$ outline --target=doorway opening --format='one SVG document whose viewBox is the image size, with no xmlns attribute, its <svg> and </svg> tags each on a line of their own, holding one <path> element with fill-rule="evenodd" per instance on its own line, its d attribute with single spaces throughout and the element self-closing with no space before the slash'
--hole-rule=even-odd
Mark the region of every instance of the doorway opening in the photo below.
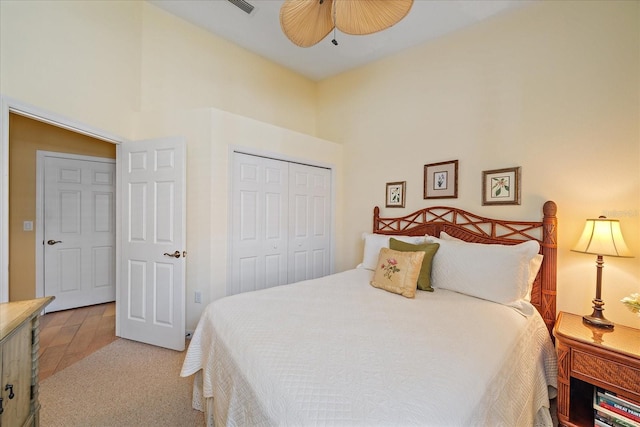
<svg viewBox="0 0 640 427">
<path fill-rule="evenodd" d="M 42 266 L 36 263 L 36 251 L 43 243 L 36 241 L 36 231 L 39 225 L 36 221 L 37 216 L 36 207 L 37 151 L 42 150 L 67 153 L 78 155 L 104 157 L 116 160 L 116 145 L 111 143 L 18 114 L 10 112 L 8 121 L 9 129 L 9 184 L 8 205 L 9 217 L 8 240 L 9 258 L 8 301 L 15 301 L 35 298 L 45 295 L 38 292 L 38 277 L 42 270 Z"/>
</svg>

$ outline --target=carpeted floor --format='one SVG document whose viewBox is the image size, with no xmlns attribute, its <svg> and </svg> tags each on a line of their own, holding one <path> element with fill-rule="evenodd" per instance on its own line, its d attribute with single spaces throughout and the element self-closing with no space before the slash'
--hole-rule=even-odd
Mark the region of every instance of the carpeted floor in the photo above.
<svg viewBox="0 0 640 427">
<path fill-rule="evenodd" d="M 40 382 L 40 426 L 45 427 L 63 427 L 158 426 L 204 426 L 204 415 L 191 408 L 191 393 L 193 377 L 181 378 L 179 374 L 185 353 L 173 351 L 123 339 L 119 339 L 84 359 Z"/>
</svg>

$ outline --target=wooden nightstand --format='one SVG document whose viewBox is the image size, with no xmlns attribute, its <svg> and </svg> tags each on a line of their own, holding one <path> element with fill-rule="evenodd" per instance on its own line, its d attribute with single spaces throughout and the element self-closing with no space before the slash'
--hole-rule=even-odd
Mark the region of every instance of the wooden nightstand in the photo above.
<svg viewBox="0 0 640 427">
<path fill-rule="evenodd" d="M 640 330 L 616 324 L 613 330 L 592 327 L 582 322 L 582 316 L 561 312 L 555 324 L 554 332 L 558 362 L 558 418 L 561 426 L 594 426 L 593 401 L 594 386 L 602 388 L 634 402 L 640 402 Z"/>
<path fill-rule="evenodd" d="M 55 298 L 51 296 L 32 300 L 4 303 L 0 304 L 0 378 L 2 382 L 0 388 L 0 425 L 7 426 L 38 426 L 40 405 L 38 399 L 39 318 L 40 312 Z"/>
</svg>

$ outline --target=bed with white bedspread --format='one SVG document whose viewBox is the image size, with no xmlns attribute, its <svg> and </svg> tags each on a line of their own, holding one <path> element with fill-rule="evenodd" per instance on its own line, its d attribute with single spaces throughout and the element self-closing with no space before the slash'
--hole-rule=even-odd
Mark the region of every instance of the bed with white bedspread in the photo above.
<svg viewBox="0 0 640 427">
<path fill-rule="evenodd" d="M 367 255 L 379 249 L 366 241 L 364 263 L 359 268 L 313 280 L 228 297 L 213 302 L 204 311 L 192 339 L 180 375 L 195 375 L 193 407 L 205 411 L 207 424 L 219 426 L 333 425 L 338 426 L 550 426 L 549 398 L 556 385 L 556 356 L 549 332 L 554 322 L 548 315 L 555 307 L 555 205 L 546 204 L 543 222 L 523 222 L 488 220 L 453 208 L 431 208 L 419 218 L 381 219 L 376 207 L 373 232 L 387 236 L 438 236 L 450 239 L 430 238 L 441 245 L 433 258 L 433 292 L 417 291 L 412 299 L 370 285 L 377 273 L 367 267 Z M 495 285 L 498 291 L 478 297 L 473 287 L 448 289 L 443 275 L 484 274 L 474 270 L 471 260 L 460 274 L 443 267 L 449 254 L 459 251 L 477 251 L 479 260 L 486 249 L 513 252 L 526 240 L 537 241 L 543 258 L 539 273 L 515 269 L 512 274 L 530 274 L 528 295 L 515 301 L 492 301 L 510 293 L 508 286 Z M 499 272 L 491 276 L 499 282 L 505 278 Z M 475 244 L 452 242 L 455 237 Z M 485 222 L 492 224 L 486 232 Z"/>
</svg>

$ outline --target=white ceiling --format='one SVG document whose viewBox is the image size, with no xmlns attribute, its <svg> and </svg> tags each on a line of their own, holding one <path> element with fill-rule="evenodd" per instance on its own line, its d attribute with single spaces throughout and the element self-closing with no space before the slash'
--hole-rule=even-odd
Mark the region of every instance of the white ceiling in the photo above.
<svg viewBox="0 0 640 427">
<path fill-rule="evenodd" d="M 378 33 L 364 36 L 352 36 L 336 32 L 337 46 L 332 45 L 333 32 L 315 46 L 307 48 L 298 47 L 288 40 L 281 30 L 279 20 L 279 10 L 283 0 L 246 0 L 255 7 L 250 15 L 226 0 L 147 0 L 155 5 L 219 36 L 314 80 L 321 80 L 427 41 L 476 23 L 498 13 L 521 6 L 531 0 L 415 0 L 411 10 L 405 18 L 393 27 Z"/>
</svg>

